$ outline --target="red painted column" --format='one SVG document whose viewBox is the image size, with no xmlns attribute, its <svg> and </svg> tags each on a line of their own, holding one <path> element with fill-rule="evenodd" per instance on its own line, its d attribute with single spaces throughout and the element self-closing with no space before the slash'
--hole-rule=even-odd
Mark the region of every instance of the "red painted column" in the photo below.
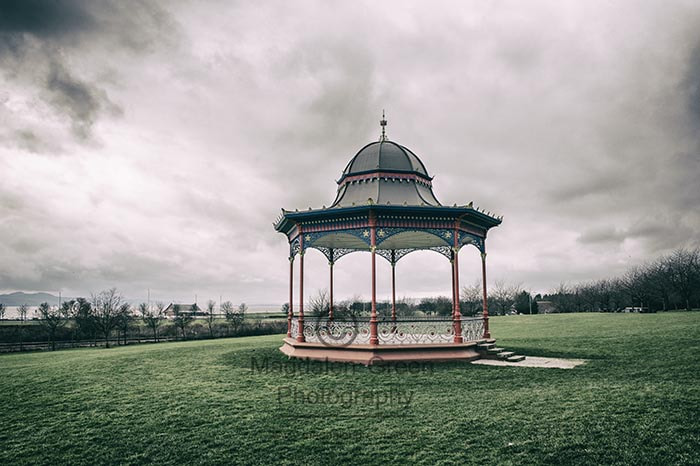
<svg viewBox="0 0 700 466">
<path fill-rule="evenodd" d="M 329 314 L 329 320 L 333 321 L 333 312 L 334 294 L 333 289 L 334 291 L 333 272 L 334 263 L 331 259 L 331 261 L 329 261 L 330 275 L 330 291 Z"/>
<path fill-rule="evenodd" d="M 392 321 L 396 322 L 396 297 L 395 276 L 395 264 L 393 261 L 391 265 L 392 269 L 392 310 L 391 315 Z"/>
<path fill-rule="evenodd" d="M 371 234 L 371 255 L 372 275 L 371 298 L 370 336 L 370 340 L 369 343 L 373 345 L 378 345 L 379 342 L 378 337 L 377 321 L 376 298 L 376 218 L 372 212 L 369 217 Z"/>
<path fill-rule="evenodd" d="M 287 337 L 291 338 L 291 331 L 293 316 L 293 286 L 294 264 L 294 255 L 289 258 L 290 267 L 289 290 L 289 299 L 288 304 L 289 302 L 288 315 L 288 324 Z"/>
<path fill-rule="evenodd" d="M 459 278 L 459 264 L 458 260 L 459 252 L 459 236 L 458 231 L 456 228 L 454 234 L 453 263 L 453 280 L 454 310 L 453 319 L 455 336 L 454 337 L 454 343 L 458 344 L 463 342 L 461 319 L 460 301 Z"/>
<path fill-rule="evenodd" d="M 452 303 L 452 316 L 454 316 L 455 310 L 455 286 L 454 263 L 454 255 L 455 257 L 454 249 L 452 249 L 451 252 L 450 262 L 451 280 Z"/>
<path fill-rule="evenodd" d="M 491 336 L 489 331 L 489 327 L 488 323 L 489 319 L 487 296 L 486 269 L 486 260 L 485 243 L 484 239 L 484 250 L 481 255 L 482 261 L 482 278 L 483 286 L 482 284 L 483 300 L 483 311 L 484 331 L 483 338 L 490 338 Z"/>
<path fill-rule="evenodd" d="M 304 260 L 303 237 L 300 237 L 300 260 L 299 297 L 299 305 L 298 320 L 299 332 L 297 336 L 297 342 L 305 342 L 304 331 L 304 308 L 303 304 L 304 294 Z"/>
</svg>

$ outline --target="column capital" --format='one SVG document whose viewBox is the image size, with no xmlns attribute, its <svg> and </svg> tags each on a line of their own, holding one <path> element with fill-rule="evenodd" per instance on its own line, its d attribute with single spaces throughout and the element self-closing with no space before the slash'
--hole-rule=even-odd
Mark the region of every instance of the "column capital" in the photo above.
<svg viewBox="0 0 700 466">
<path fill-rule="evenodd" d="M 486 259 L 487 254 L 486 252 L 482 252 L 481 255 L 481 257 L 482 259 Z"/>
<path fill-rule="evenodd" d="M 370 252 L 374 253 L 376 250 L 376 245 L 372 245 L 370 248 Z"/>
<path fill-rule="evenodd" d="M 289 262 L 294 262 L 295 256 L 291 256 L 288 258 Z"/>
<path fill-rule="evenodd" d="M 331 267 L 333 267 L 334 263 L 334 261 L 330 260 L 332 261 L 328 261 L 328 265 Z"/>
</svg>

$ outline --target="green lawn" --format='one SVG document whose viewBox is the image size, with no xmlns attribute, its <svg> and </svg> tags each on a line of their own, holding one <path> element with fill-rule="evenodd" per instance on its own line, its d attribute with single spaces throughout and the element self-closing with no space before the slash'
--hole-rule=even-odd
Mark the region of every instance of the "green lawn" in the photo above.
<svg viewBox="0 0 700 466">
<path fill-rule="evenodd" d="M 700 464 L 700 313 L 651 314 L 581 314 L 501 317 L 492 319 L 493 334 L 501 345 L 523 354 L 590 359 L 589 363 L 571 370 L 479 366 L 462 363 L 439 364 L 421 371 L 393 371 L 313 363 L 294 372 L 278 349 L 282 336 L 272 336 L 26 354 L 0 355 L 0 464 L 218 463 L 321 464 L 369 463 L 482 464 Z M 259 365 L 268 357 L 269 370 L 251 369 L 252 357 Z M 311 399 L 292 401 L 293 387 Z M 325 394 L 327 403 L 313 399 Z"/>
</svg>

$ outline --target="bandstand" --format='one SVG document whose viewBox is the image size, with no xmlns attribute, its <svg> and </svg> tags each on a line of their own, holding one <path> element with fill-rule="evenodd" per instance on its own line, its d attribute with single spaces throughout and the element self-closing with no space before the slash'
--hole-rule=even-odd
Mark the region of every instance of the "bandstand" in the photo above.
<svg viewBox="0 0 700 466">
<path fill-rule="evenodd" d="M 380 139 L 365 146 L 350 160 L 338 181 L 337 197 L 328 208 L 284 211 L 274 225 L 276 230 L 286 235 L 289 242 L 289 307 L 287 333 L 281 351 L 291 357 L 372 364 L 380 362 L 467 359 L 478 359 L 477 344 L 490 339 L 486 281 L 486 237 L 489 229 L 499 225 L 503 219 L 476 208 L 473 204 L 444 206 L 435 197 L 432 190 L 432 178 L 419 158 L 410 150 L 386 137 L 386 121 L 382 118 Z M 400 259 L 416 250 L 431 250 L 443 255 L 450 261 L 452 274 L 452 317 L 436 319 L 397 318 L 395 269 Z M 371 255 L 371 270 L 367 276 L 371 283 L 371 307 L 369 315 L 352 318 L 334 316 L 333 289 L 333 269 L 339 258 L 356 251 L 369 251 Z M 330 305 L 327 316 L 304 316 L 304 253 L 310 248 L 318 250 L 328 259 L 329 273 Z M 463 246 L 477 247 L 481 254 L 483 313 L 478 317 L 461 316 L 459 297 L 459 252 Z M 391 316 L 380 319 L 377 314 L 376 259 L 378 255 L 390 263 L 392 277 Z M 298 261 L 298 306 L 294 305 L 294 262 Z"/>
</svg>

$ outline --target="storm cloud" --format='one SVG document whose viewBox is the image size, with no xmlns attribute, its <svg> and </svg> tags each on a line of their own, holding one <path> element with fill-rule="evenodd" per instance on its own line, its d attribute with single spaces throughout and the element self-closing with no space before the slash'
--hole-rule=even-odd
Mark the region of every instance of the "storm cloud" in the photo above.
<svg viewBox="0 0 700 466">
<path fill-rule="evenodd" d="M 104 85 L 118 78 L 118 71 L 110 64 L 102 60 L 83 61 L 86 55 L 96 53 L 103 56 L 116 50 L 129 54 L 144 54 L 157 37 L 172 31 L 166 14 L 157 8 L 137 2 L 90 2 L 75 0 L 10 0 L 0 3 L 0 63 L 2 67 L 2 78 L 10 92 L 19 86 L 25 94 L 13 95 L 33 110 L 44 103 L 58 123 L 58 132 L 42 136 L 41 124 L 25 118 L 18 105 L 1 107 L 0 116 L 12 126 L 0 135 L 6 142 L 36 152 L 58 152 L 63 144 L 55 138 L 64 139 L 65 122 L 73 138 L 86 143 L 92 138 L 92 127 L 101 116 L 122 116 L 123 108 L 111 99 Z"/>
<path fill-rule="evenodd" d="M 331 204 L 340 172 L 357 150 L 379 137 L 381 109 L 387 109 L 389 137 L 416 152 L 433 176 L 436 196 L 444 204 L 471 202 L 505 218 L 489 235 L 489 278 L 519 282 L 536 291 L 548 291 L 559 283 L 608 277 L 681 246 L 700 246 L 700 6 L 695 2 L 459 2 L 281 2 L 277 3 L 185 2 L 170 3 L 50 1 L 3 2 L 0 7 L 0 172 L 0 290 L 53 290 L 76 295 L 115 285 L 133 298 L 142 297 L 148 288 L 163 300 L 225 296 L 234 301 L 281 303 L 286 299 L 287 241 L 270 226 L 282 207 L 303 209 Z M 449 295 L 449 265 L 437 254 L 422 252 L 405 257 L 397 270 L 399 296 Z M 367 254 L 348 255 L 336 266 L 337 296 L 369 295 Z M 308 254 L 308 293 L 327 286 L 327 269 L 321 254 Z M 465 284 L 479 279 L 479 258 L 473 248 L 464 250 L 460 276 Z M 379 264 L 379 293 L 387 298 L 389 269 Z"/>
</svg>

